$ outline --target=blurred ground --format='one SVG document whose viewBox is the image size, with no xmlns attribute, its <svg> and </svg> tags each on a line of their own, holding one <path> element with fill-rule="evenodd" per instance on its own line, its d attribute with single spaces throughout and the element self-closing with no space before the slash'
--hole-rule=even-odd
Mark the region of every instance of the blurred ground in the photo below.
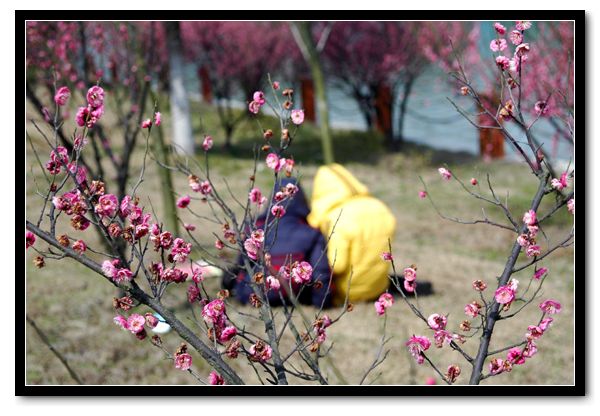
<svg viewBox="0 0 600 416">
<path fill-rule="evenodd" d="M 517 218 L 526 210 L 536 187 L 535 178 L 522 166 L 504 162 L 484 163 L 466 156 L 409 145 L 402 153 L 388 154 L 381 147 L 381 137 L 368 133 L 342 131 L 335 134 L 336 158 L 348 168 L 391 208 L 399 223 L 393 245 L 394 256 L 399 267 L 418 264 L 419 279 L 433 282 L 435 295 L 418 298 L 425 315 L 435 312 L 449 314 L 449 327 L 455 331 L 464 317 L 463 306 L 477 297 L 470 284 L 475 279 L 484 279 L 491 287 L 502 270 L 515 236 L 484 225 L 461 225 L 439 219 L 427 200 L 420 200 L 417 193 L 423 188 L 417 176 L 423 176 L 436 203 L 445 213 L 465 219 L 480 218 L 483 205 L 462 193 L 457 183 L 442 181 L 436 169 L 443 160 L 464 182 L 475 176 L 482 183 L 489 172 L 498 195 L 504 195 L 510 189 L 509 206 Z M 32 265 L 33 251 L 27 252 L 27 312 L 47 334 L 56 348 L 66 356 L 70 364 L 86 384 L 197 384 L 196 380 L 188 374 L 175 369 L 158 349 L 115 327 L 111 302 L 116 293 L 104 280 L 72 261 L 48 261 L 45 268 L 38 270 Z M 541 263 L 551 271 L 540 296 L 558 299 L 564 306 L 554 325 L 538 344 L 538 355 L 510 373 L 485 380 L 482 384 L 573 384 L 573 300 L 574 286 L 573 251 L 571 247 L 554 253 Z M 350 384 L 357 383 L 374 358 L 379 345 L 383 321 L 370 303 L 356 305 L 353 311 L 329 329 L 327 345 L 333 344 L 331 359 Z M 403 302 L 397 302 L 389 312 L 387 328 L 392 338 L 385 348 L 391 350 L 387 359 L 365 382 L 377 384 L 424 384 L 426 377 L 435 375 L 430 367 L 416 365 L 403 344 L 410 335 L 430 334 Z M 220 142 L 214 119 L 204 108 L 195 108 L 196 137 L 200 137 L 198 113 L 202 115 L 206 132 L 213 135 L 216 144 L 211 160 L 212 178 L 225 190 L 222 178 L 226 178 L 234 194 L 245 196 L 253 165 L 252 152 L 258 126 L 247 122 L 236 137 L 233 155 L 219 150 Z M 27 332 L 27 384 L 69 384 L 73 382 L 64 368 L 29 326 Z M 318 166 L 320 146 L 315 128 L 307 124 L 291 148 L 307 194 L 311 194 L 312 180 Z M 490 349 L 496 349 L 522 340 L 528 326 L 539 319 L 539 310 L 535 301 L 514 319 L 499 322 Z M 573 219 L 564 209 L 543 228 L 550 244 L 541 239 L 543 248 L 567 235 Z M 38 181 L 42 176 L 31 153 L 27 155 L 27 219 L 34 219 L 42 201 L 35 194 L 35 186 L 29 169 L 32 165 Z M 464 370 L 459 382 L 466 383 L 470 371 L 458 354 L 445 347 L 440 350 L 432 347 L 429 355 L 442 369 L 457 362 Z M 181 320 L 194 325 L 183 285 L 174 290 L 167 304 L 177 312 Z M 159 183 L 155 166 L 150 164 L 138 194 L 148 195 L 156 211 L 161 213 L 161 200 L 153 196 Z M 197 228 L 193 235 L 212 252 L 217 225 L 205 224 Z M 231 363 L 251 383 L 259 382 L 248 363 L 239 358 Z M 261 189 L 268 189 L 269 173 L 261 162 L 256 176 Z M 140 140 L 133 162 L 133 178 L 141 168 L 143 145 Z M 175 175 L 176 190 L 183 194 L 189 193 L 186 176 Z M 248 328 L 261 329 L 256 321 L 246 319 L 230 308 L 230 318 L 239 322 L 245 319 Z M 168 349 L 174 352 L 180 341 L 175 333 L 162 337 Z M 193 351 L 195 370 L 205 377 L 210 370 Z M 322 367 L 332 383 L 341 383 L 325 360 Z M 80 235 L 92 246 L 97 236 L 91 228 Z M 28 130 L 43 155 L 47 154 L 38 134 Z M 463 348 L 474 355 L 478 339 L 470 339 Z M 207 208 L 196 201 L 191 205 L 197 213 L 208 213 Z M 514 276 L 525 285 L 529 277 L 529 270 Z M 201 224 L 188 213 L 182 212 L 183 221 Z M 219 288 L 218 281 L 206 281 L 214 295 Z M 490 218 L 501 218 L 498 212 L 485 206 Z M 58 232 L 75 233 L 64 222 Z M 540 211 L 544 213 L 553 203 L 547 199 Z M 234 310 L 251 313 L 250 308 L 236 305 Z M 338 316 L 339 308 L 328 311 L 331 316 Z M 306 314 L 311 316 L 315 309 L 304 307 Z M 165 116 L 165 132 L 169 131 L 169 121 Z M 304 383 L 293 378 L 292 383 Z"/>
</svg>

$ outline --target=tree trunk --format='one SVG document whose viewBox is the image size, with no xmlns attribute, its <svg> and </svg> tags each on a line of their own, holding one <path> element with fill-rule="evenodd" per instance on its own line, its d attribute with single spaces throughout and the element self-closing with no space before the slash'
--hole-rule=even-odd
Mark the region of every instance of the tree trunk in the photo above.
<svg viewBox="0 0 600 416">
<path fill-rule="evenodd" d="M 163 217 L 166 228 L 175 235 L 179 235 L 178 228 L 178 220 L 171 174 L 171 170 L 158 166 L 158 174 L 160 182 L 160 189 L 163 205 Z M 158 162 L 162 165 L 169 166 L 169 158 L 165 145 L 162 125 L 154 126 L 157 132 L 156 140 L 154 140 L 154 150 Z M 156 102 L 156 98 L 154 96 L 152 100 Z"/>
<path fill-rule="evenodd" d="M 195 149 L 191 123 L 189 103 L 184 83 L 184 72 L 182 52 L 182 44 L 180 34 L 180 27 L 179 22 L 175 21 L 165 22 L 169 55 L 169 70 L 170 92 L 171 116 L 173 128 L 173 141 L 176 151 L 182 153 L 193 154 Z"/>
<path fill-rule="evenodd" d="M 403 86 L 403 95 L 400 104 L 398 120 L 396 136 L 394 140 L 394 146 L 397 147 L 401 145 L 404 141 L 404 130 L 405 120 L 407 105 L 409 98 L 414 82 L 414 78 L 410 78 Z"/>
<path fill-rule="evenodd" d="M 314 84 L 318 116 L 321 133 L 323 157 L 325 164 L 329 164 L 334 163 L 334 156 L 331 131 L 329 121 L 329 112 L 328 107 L 324 74 L 314 40 L 313 41 L 310 22 L 303 21 L 292 23 L 292 32 L 297 43 L 302 52 L 305 59 L 309 65 Z"/>
</svg>

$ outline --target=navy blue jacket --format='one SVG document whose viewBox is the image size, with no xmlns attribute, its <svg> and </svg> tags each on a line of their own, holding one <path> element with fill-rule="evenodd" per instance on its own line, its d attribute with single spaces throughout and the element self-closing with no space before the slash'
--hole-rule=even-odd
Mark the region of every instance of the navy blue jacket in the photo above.
<svg viewBox="0 0 600 416">
<path fill-rule="evenodd" d="M 317 289 L 313 285 L 305 286 L 300 293 L 299 302 L 306 304 L 312 304 L 319 307 L 323 304 L 325 308 L 330 305 L 333 286 L 328 288 L 331 275 L 326 252 L 326 241 L 320 231 L 309 226 L 306 219 L 310 211 L 303 190 L 299 185 L 296 178 L 285 178 L 279 180 L 275 187 L 275 192 L 290 183 L 295 184 L 299 188 L 297 193 L 290 199 L 281 203 L 286 209 L 285 215 L 280 218 L 277 226 L 269 225 L 269 231 L 265 237 L 265 247 L 269 248 L 272 266 L 277 270 L 291 257 L 291 261 L 307 261 L 313 268 L 312 282 L 321 281 L 321 288 Z M 249 284 L 250 278 L 243 267 L 239 274 L 234 289 L 235 296 L 241 303 L 247 303 L 250 296 L 253 292 Z M 268 293 L 270 304 L 280 304 L 280 295 L 275 291 L 271 289 Z M 264 229 L 266 214 L 262 214 L 257 220 L 257 228 Z M 273 216 L 269 215 L 269 222 L 274 221 Z"/>
</svg>

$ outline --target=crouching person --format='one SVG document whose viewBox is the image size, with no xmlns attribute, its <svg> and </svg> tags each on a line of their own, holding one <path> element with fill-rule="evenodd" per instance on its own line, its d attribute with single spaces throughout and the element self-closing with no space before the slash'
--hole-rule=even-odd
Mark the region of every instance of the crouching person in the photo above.
<svg viewBox="0 0 600 416">
<path fill-rule="evenodd" d="M 331 303 L 331 291 L 330 282 L 331 274 L 327 256 L 325 239 L 319 230 L 311 227 L 307 222 L 309 209 L 304 192 L 295 178 L 284 178 L 275 184 L 273 205 L 277 199 L 277 191 L 287 195 L 279 204 L 286 213 L 277 218 L 272 212 L 263 213 L 257 220 L 257 229 L 266 231 L 263 244 L 268 271 L 263 273 L 269 301 L 271 305 L 281 304 L 283 298 L 289 305 L 289 296 L 293 295 L 300 303 L 318 306 L 329 307 Z M 251 279 L 243 265 L 233 286 L 234 296 L 242 303 L 248 303 L 254 292 L 250 284 Z"/>
</svg>

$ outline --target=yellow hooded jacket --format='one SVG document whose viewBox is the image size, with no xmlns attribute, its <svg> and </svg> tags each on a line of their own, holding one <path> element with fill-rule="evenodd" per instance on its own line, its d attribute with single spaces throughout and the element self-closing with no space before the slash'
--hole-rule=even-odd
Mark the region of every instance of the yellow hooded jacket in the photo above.
<svg viewBox="0 0 600 416">
<path fill-rule="evenodd" d="M 381 201 L 370 195 L 365 185 L 360 182 L 346 169 L 337 163 L 320 167 L 314 179 L 311 212 L 307 219 L 310 225 L 321 230 L 325 237 L 330 239 L 328 246 L 328 258 L 333 270 L 334 293 L 333 301 L 337 306 L 344 303 L 351 271 L 352 275 L 349 296 L 349 302 L 369 301 L 374 299 L 387 289 L 389 264 L 381 259 L 381 253 L 388 250 L 388 239 L 392 239 L 395 231 L 396 221 L 388 207 Z"/>
</svg>

